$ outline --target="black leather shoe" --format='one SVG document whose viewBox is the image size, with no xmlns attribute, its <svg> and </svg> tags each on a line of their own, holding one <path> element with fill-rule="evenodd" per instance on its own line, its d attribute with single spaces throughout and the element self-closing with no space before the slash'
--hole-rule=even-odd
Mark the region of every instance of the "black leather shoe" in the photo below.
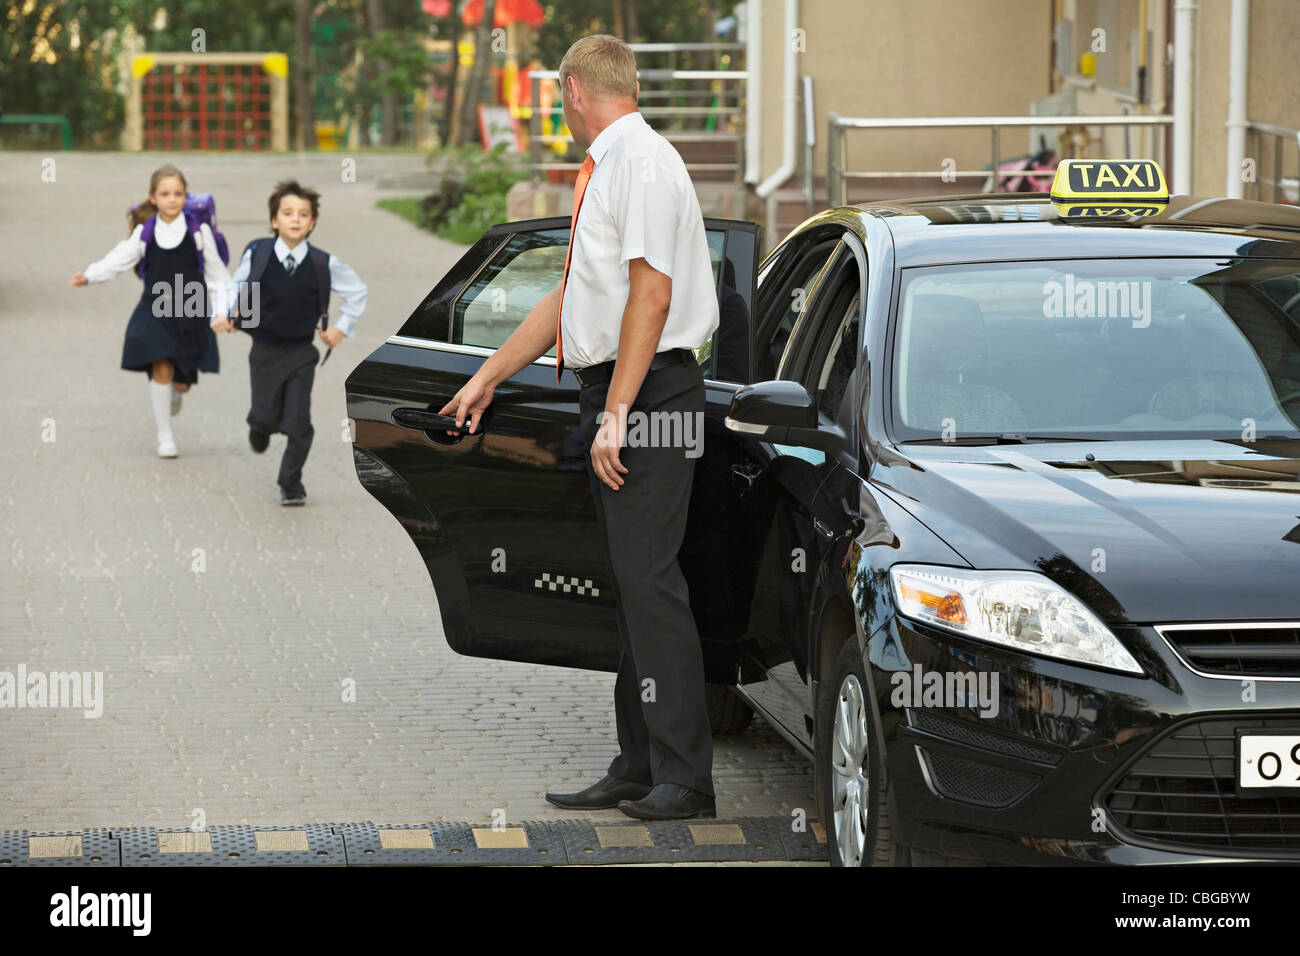
<svg viewBox="0 0 1300 956">
<path fill-rule="evenodd" d="M 638 819 L 655 820 L 701 818 L 716 818 L 716 798 L 679 784 L 666 783 L 655 785 L 649 794 L 639 800 L 623 800 L 617 805 L 624 814 Z"/>
<path fill-rule="evenodd" d="M 627 802 L 645 797 L 652 789 L 650 785 L 619 779 L 607 774 L 600 781 L 581 791 L 574 793 L 559 794 L 547 792 L 544 796 L 549 803 L 562 808 L 587 810 L 602 809 L 611 809 L 620 805 L 620 801 Z"/>
<path fill-rule="evenodd" d="M 250 428 L 248 436 L 249 443 L 253 451 L 260 454 L 266 450 L 269 444 L 269 434 Z"/>
<path fill-rule="evenodd" d="M 286 506 L 300 506 L 305 505 L 307 495 L 305 491 L 287 491 L 281 488 L 281 493 L 280 504 Z"/>
</svg>

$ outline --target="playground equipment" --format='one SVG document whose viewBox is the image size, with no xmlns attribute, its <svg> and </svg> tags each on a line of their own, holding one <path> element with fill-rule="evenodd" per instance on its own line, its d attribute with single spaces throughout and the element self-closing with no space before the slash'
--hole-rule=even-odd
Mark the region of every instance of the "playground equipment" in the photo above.
<svg viewBox="0 0 1300 956">
<path fill-rule="evenodd" d="M 67 150 L 72 149 L 72 133 L 70 121 L 66 116 L 55 114 L 6 114 L 0 116 L 0 124 L 17 125 L 50 125 L 58 127 L 61 133 L 62 149 Z"/>
<path fill-rule="evenodd" d="M 146 53 L 131 55 L 131 86 L 127 99 L 127 111 L 123 147 L 127 150 L 187 150 L 191 149 L 288 150 L 288 58 L 282 53 Z"/>
</svg>

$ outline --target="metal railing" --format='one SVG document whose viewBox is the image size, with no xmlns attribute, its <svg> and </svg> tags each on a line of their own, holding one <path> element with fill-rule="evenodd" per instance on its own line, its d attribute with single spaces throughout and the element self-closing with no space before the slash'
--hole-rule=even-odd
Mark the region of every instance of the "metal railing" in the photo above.
<svg viewBox="0 0 1300 956">
<path fill-rule="evenodd" d="M 1172 126 L 1173 116 L 1166 114 L 1144 115 L 1127 114 L 1120 115 L 922 117 L 843 117 L 831 111 L 829 118 L 827 191 L 829 206 L 845 205 L 847 179 L 892 179 L 925 177 L 950 178 L 975 177 L 994 178 L 995 191 L 1000 191 L 1002 178 L 1026 175 L 1024 170 L 998 170 L 999 165 L 1006 160 L 999 155 L 999 132 L 1001 128 L 1096 126 L 1140 126 L 1163 127 Z M 988 169 L 976 170 L 937 169 L 901 171 L 847 170 L 846 132 L 851 129 L 951 129 L 955 128 L 988 128 L 991 134 L 991 163 Z M 1158 154 L 1163 155 L 1163 146 L 1157 137 Z"/>
<path fill-rule="evenodd" d="M 687 169 L 692 172 L 730 172 L 738 192 L 743 190 L 745 129 L 744 102 L 748 71 L 726 69 L 688 70 L 677 68 L 679 56 L 691 57 L 743 53 L 747 45 L 740 43 L 642 43 L 630 45 L 635 53 L 667 56 L 668 68 L 643 67 L 637 70 L 641 86 L 638 109 L 665 137 L 674 142 L 719 142 L 732 144 L 735 162 L 687 162 Z M 532 183 L 540 184 L 549 170 L 577 170 L 581 163 L 554 161 L 543 159 L 543 149 L 558 143 L 571 144 L 572 136 L 542 133 L 541 83 L 558 83 L 558 70 L 530 70 L 530 102 L 523 110 L 529 122 L 529 155 Z M 654 120 L 663 117 L 682 118 L 713 118 L 704 130 L 661 128 Z M 562 115 L 558 95 L 550 112 L 557 117 Z M 702 84 L 696 88 L 678 88 L 678 82 Z"/>
<path fill-rule="evenodd" d="M 1263 199 L 1263 187 L 1266 183 L 1272 187 L 1271 201 L 1280 202 L 1284 200 L 1283 155 L 1284 145 L 1288 141 L 1295 145 L 1300 156 L 1300 131 L 1290 128 L 1268 123 L 1250 121 L 1246 123 L 1247 134 L 1252 145 L 1251 155 L 1257 159 L 1257 174 L 1253 184 L 1252 199 Z M 1258 174 L 1264 165 L 1263 136 L 1272 137 L 1272 179 Z"/>
<path fill-rule="evenodd" d="M 62 149 L 66 151 L 72 149 L 72 129 L 68 117 L 56 114 L 6 114 L 0 116 L 0 124 L 19 125 L 51 125 L 57 127 L 61 134 Z"/>
</svg>

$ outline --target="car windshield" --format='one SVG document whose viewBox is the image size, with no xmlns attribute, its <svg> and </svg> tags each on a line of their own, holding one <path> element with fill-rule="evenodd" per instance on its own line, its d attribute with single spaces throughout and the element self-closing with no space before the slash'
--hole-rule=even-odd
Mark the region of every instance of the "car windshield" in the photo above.
<svg viewBox="0 0 1300 956">
<path fill-rule="evenodd" d="M 1300 260 L 1124 259 L 966 265 L 904 269 L 892 372 L 892 417 L 896 437 L 903 441 L 975 442 L 1038 437 L 1113 439 L 1188 437 L 1247 440 L 1300 435 Z"/>
</svg>

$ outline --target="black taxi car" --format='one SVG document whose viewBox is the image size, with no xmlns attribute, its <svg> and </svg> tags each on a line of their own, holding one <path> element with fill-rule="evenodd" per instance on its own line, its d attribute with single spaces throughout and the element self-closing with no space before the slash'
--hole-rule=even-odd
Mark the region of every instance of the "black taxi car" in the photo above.
<svg viewBox="0 0 1300 956">
<path fill-rule="evenodd" d="M 1121 863 L 1300 860 L 1300 209 L 1242 200 L 1141 195 L 1129 205 L 1079 205 L 1090 184 L 1039 194 L 956 196 L 826 209 L 801 224 L 759 265 L 756 225 L 706 219 L 717 277 L 722 323 L 698 356 L 706 370 L 707 408 L 682 563 L 711 681 L 734 697 L 717 719 L 736 726 L 734 709 L 754 708 L 815 765 L 818 810 L 833 865 L 873 865 L 960 857 L 1015 863 Z M 501 385 L 475 435 L 436 413 L 560 278 L 568 235 L 567 218 L 494 226 L 430 292 L 396 333 L 348 376 L 357 476 L 410 534 L 435 586 L 447 642 L 464 655 L 614 671 L 619 647 L 609 576 L 587 482 L 574 378 L 556 383 L 550 355 Z"/>
</svg>

